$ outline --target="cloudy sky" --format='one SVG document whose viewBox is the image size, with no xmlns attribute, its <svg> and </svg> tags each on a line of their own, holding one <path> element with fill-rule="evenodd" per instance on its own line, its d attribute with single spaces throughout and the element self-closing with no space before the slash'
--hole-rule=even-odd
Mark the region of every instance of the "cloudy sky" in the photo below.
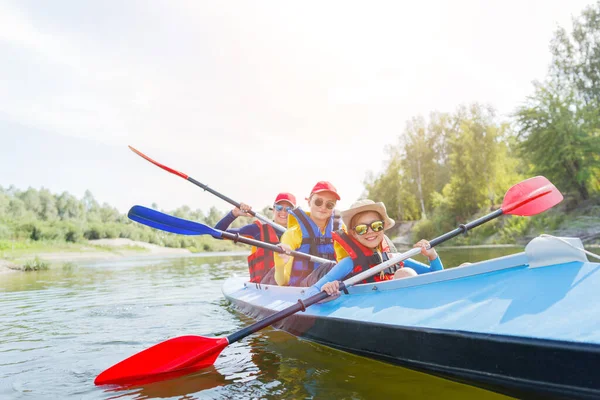
<svg viewBox="0 0 600 400">
<path fill-rule="evenodd" d="M 192 0 L 96 1 L 58 0 L 52 1 L 0 0 L 0 186 L 48 188 L 55 192 L 68 191 L 80 197 L 89 188 L 99 201 L 109 203 L 124 211 L 132 205 L 156 203 L 169 210 L 184 204 L 204 209 L 214 205 L 225 211 L 231 207 L 221 200 L 145 162 L 127 149 L 129 144 L 237 200 L 262 208 L 280 191 L 291 191 L 303 199 L 317 180 L 331 180 L 342 196 L 341 209 L 348 206 L 361 195 L 367 171 L 379 172 L 385 160 L 385 145 L 396 143 L 407 119 L 435 111 L 453 111 L 461 104 L 480 102 L 492 104 L 503 117 L 509 115 L 532 91 L 531 81 L 544 78 L 550 58 L 548 46 L 556 26 L 570 27 L 571 15 L 578 15 L 591 0 L 414 1 L 366 2 L 338 1 L 202 1 Z"/>
</svg>

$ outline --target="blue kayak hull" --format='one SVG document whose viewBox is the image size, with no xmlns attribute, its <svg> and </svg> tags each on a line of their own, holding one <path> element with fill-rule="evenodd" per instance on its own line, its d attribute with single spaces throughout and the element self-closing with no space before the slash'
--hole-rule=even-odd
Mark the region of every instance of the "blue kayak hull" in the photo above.
<svg viewBox="0 0 600 400">
<path fill-rule="evenodd" d="M 600 307 L 595 300 L 600 289 L 600 264 L 588 262 L 583 253 L 547 240 L 534 239 L 523 253 L 407 279 L 350 287 L 349 293 L 327 303 L 313 305 L 304 312 L 286 318 L 274 326 L 298 336 L 342 350 L 462 381 L 518 397 L 545 396 L 577 398 L 600 398 Z M 257 319 L 261 319 L 294 304 L 305 295 L 304 289 L 251 284 L 244 278 L 230 278 L 223 286 L 223 293 L 240 311 Z"/>
</svg>

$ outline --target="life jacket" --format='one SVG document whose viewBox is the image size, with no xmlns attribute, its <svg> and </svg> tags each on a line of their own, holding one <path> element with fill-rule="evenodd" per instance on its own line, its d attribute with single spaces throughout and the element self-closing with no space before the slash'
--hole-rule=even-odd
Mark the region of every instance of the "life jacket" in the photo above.
<svg viewBox="0 0 600 400">
<path fill-rule="evenodd" d="M 333 240 L 331 235 L 335 228 L 339 228 L 339 218 L 334 229 L 334 215 L 333 213 L 326 226 L 325 232 L 322 233 L 318 226 L 314 223 L 307 213 L 299 207 L 289 211 L 289 214 L 296 218 L 288 219 L 288 228 L 296 222 L 300 228 L 302 235 L 302 242 L 297 251 L 330 260 L 335 261 L 335 253 L 333 244 Z M 296 286 L 316 268 L 320 265 L 310 261 L 294 258 L 288 286 Z"/>
<path fill-rule="evenodd" d="M 345 280 L 377 265 L 390 259 L 390 249 L 387 237 L 384 236 L 381 246 L 381 255 L 376 251 L 365 246 L 360 243 L 345 231 L 341 229 L 332 233 L 334 240 L 346 251 L 353 261 L 353 271 L 342 280 Z M 378 282 L 392 279 L 396 270 L 403 267 L 405 263 L 401 262 L 379 273 L 364 280 L 360 283 L 365 283 Z"/>
<path fill-rule="evenodd" d="M 274 266 L 273 251 L 258 247 L 253 247 L 252 252 L 248 257 L 248 264 L 250 276 L 250 282 L 256 283 L 260 283 L 262 279 Z M 268 224 L 264 224 L 257 220 L 253 222 L 259 227 L 260 233 L 260 241 L 261 241 L 273 244 L 278 244 L 280 240 L 274 228 Z"/>
</svg>

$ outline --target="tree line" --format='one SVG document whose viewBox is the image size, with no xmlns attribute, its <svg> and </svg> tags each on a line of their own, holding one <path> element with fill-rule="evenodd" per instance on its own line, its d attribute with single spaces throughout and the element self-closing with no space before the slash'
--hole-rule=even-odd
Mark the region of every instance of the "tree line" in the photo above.
<svg viewBox="0 0 600 400">
<path fill-rule="evenodd" d="M 581 15 L 573 19 L 572 33 L 561 27 L 556 30 L 550 45 L 552 61 L 545 79 L 534 83 L 532 93 L 507 121 L 499 119 L 493 107 L 477 103 L 460 107 L 452 113 L 433 112 L 428 119 L 418 116 L 408 121 L 396 144 L 387 148 L 388 158 L 382 173 L 368 176 L 365 182 L 365 197 L 385 202 L 392 218 L 402 221 L 419 221 L 414 228 L 414 238 L 431 237 L 500 205 L 504 194 L 511 185 L 527 177 L 543 175 L 550 179 L 567 198 L 561 213 L 552 213 L 527 220 L 516 217 L 499 221 L 464 241 L 475 243 L 490 237 L 499 242 L 512 241 L 537 226 L 555 228 L 564 223 L 564 211 L 586 208 L 591 215 L 600 215 L 598 198 L 600 194 L 600 1 L 584 10 Z"/>
<path fill-rule="evenodd" d="M 225 241 L 217 241 L 210 237 L 202 237 L 175 235 L 156 230 L 132 221 L 113 207 L 106 203 L 100 205 L 88 189 L 80 200 L 68 192 L 54 194 L 43 188 L 39 190 L 32 188 L 21 190 L 13 186 L 6 188 L 0 187 L 0 250 L 4 247 L 10 248 L 10 241 L 52 241 L 77 243 L 86 240 L 109 238 L 127 238 L 137 241 L 142 241 L 169 247 L 182 248 L 189 248 L 193 251 L 215 251 L 232 249 L 232 245 Z M 193 220 L 213 226 L 223 217 L 222 213 L 213 206 L 206 215 L 201 209 L 193 210 L 186 205 L 168 213 L 179 217 Z M 247 218 L 238 218 L 232 226 L 239 226 L 248 222 Z M 153 203 L 153 208 L 158 209 L 157 205 Z"/>
</svg>

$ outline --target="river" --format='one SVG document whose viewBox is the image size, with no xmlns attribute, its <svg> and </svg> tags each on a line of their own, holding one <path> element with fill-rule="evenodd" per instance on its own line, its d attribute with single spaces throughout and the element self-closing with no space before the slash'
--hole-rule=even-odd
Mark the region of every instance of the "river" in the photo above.
<svg viewBox="0 0 600 400">
<path fill-rule="evenodd" d="M 226 348 L 212 368 L 181 378 L 119 391 L 94 386 L 93 379 L 103 370 L 129 356 L 169 338 L 184 335 L 224 336 L 250 324 L 251 320 L 232 309 L 219 291 L 222 281 L 230 276 L 247 274 L 245 257 L 237 255 L 199 255 L 190 257 L 151 258 L 143 257 L 78 265 L 37 272 L 0 274 L 0 399 L 135 399 L 162 398 L 184 399 L 259 398 L 350 398 L 354 399 L 387 398 L 501 399 L 506 397 L 484 390 L 339 351 L 303 340 L 283 332 L 268 328 Z M 487 249 L 440 249 L 440 254 L 446 267 L 522 251 L 522 247 Z"/>
</svg>

